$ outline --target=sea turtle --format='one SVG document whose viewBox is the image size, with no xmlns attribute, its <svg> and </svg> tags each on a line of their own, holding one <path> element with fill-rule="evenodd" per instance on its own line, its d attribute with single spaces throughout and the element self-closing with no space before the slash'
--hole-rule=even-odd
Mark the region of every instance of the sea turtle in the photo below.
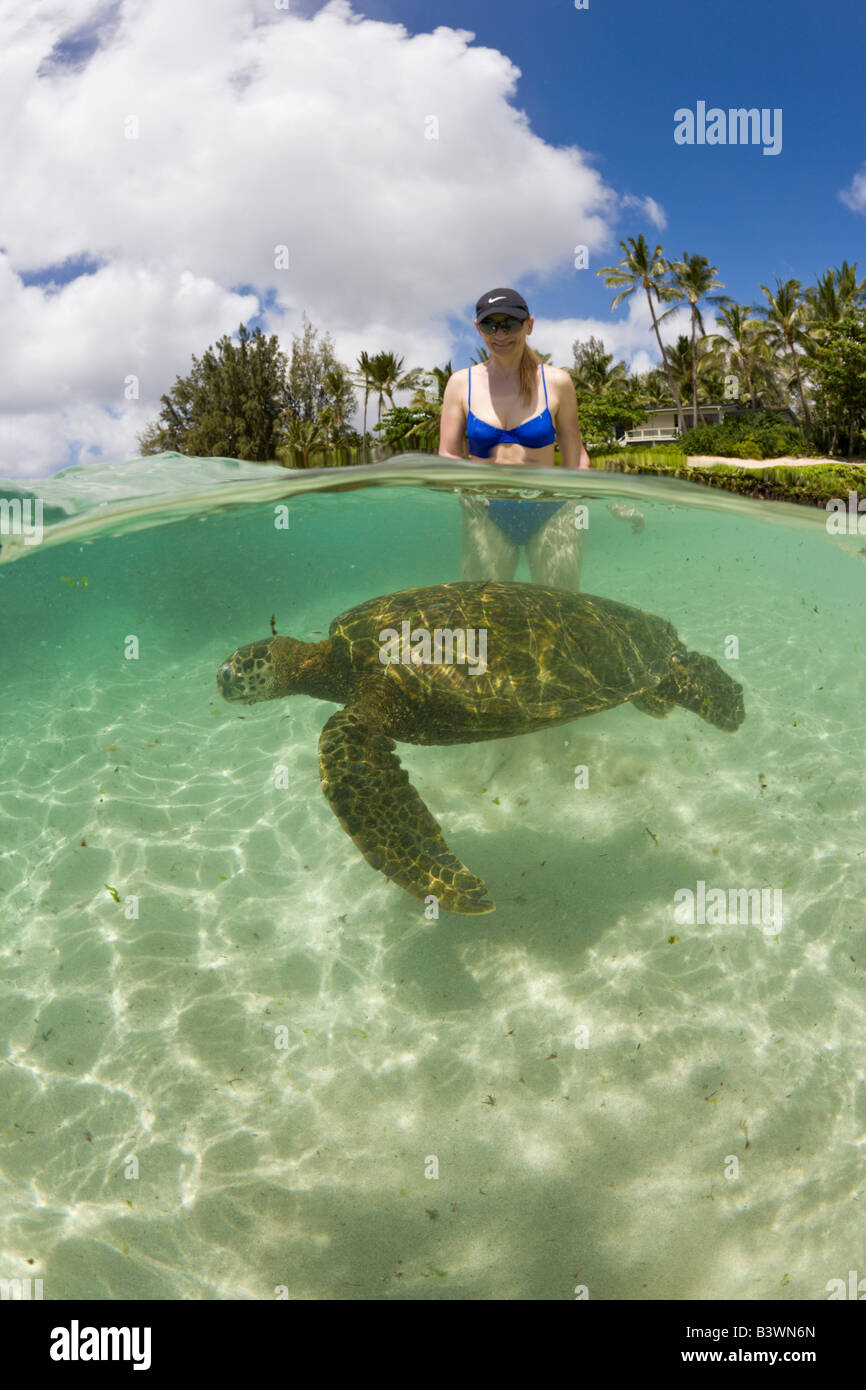
<svg viewBox="0 0 866 1390">
<path fill-rule="evenodd" d="M 509 737 L 556 725 L 629 701 L 644 713 L 661 719 L 678 703 L 724 731 L 735 732 L 745 717 L 741 687 L 710 657 L 687 651 L 670 622 L 639 609 L 601 597 L 518 582 L 476 581 L 446 583 L 410 589 L 365 601 L 333 619 L 327 640 L 312 643 L 280 635 L 241 647 L 219 667 L 216 685 L 228 702 L 251 704 L 299 692 L 343 706 L 326 721 L 319 740 L 321 786 L 339 821 L 371 865 L 420 900 L 434 894 L 442 907 L 466 914 L 493 911 L 484 883 L 449 852 L 439 825 L 411 784 L 394 751 L 396 741 L 423 745 L 454 744 Z"/>
</svg>

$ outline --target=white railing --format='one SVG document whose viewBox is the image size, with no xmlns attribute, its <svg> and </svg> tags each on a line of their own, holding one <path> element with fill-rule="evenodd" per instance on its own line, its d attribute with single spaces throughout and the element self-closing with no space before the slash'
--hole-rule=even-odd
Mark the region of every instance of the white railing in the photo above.
<svg viewBox="0 0 866 1390">
<path fill-rule="evenodd" d="M 626 431 L 619 442 L 624 444 L 651 441 L 675 441 L 679 436 L 679 432 L 675 426 L 654 428 L 644 428 Z"/>
</svg>

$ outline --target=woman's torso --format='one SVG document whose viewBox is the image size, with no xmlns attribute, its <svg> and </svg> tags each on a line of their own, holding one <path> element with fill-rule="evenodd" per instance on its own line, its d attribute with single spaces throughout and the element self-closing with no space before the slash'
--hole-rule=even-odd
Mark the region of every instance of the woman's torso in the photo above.
<svg viewBox="0 0 866 1390">
<path fill-rule="evenodd" d="M 473 453 L 473 441 L 469 440 L 469 458 L 482 458 L 498 464 L 552 466 L 554 461 L 554 442 L 538 442 L 552 435 L 555 425 L 558 402 L 559 374 L 556 368 L 538 367 L 534 396 L 530 401 L 520 398 L 517 378 L 507 390 L 497 384 L 493 400 L 486 365 L 481 363 L 461 371 L 461 400 L 468 425 L 470 408 L 475 419 L 470 425 L 479 435 L 475 447 L 489 448 L 489 453 Z M 523 432 L 523 426 L 531 426 L 525 432 L 527 439 L 521 442 L 509 440 L 494 440 L 495 431 L 503 430 L 507 433 Z"/>
</svg>

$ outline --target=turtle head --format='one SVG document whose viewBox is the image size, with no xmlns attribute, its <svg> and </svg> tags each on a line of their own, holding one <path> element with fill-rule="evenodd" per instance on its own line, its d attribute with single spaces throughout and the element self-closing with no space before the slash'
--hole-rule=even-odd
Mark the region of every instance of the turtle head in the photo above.
<svg viewBox="0 0 866 1390">
<path fill-rule="evenodd" d="M 251 704 L 299 693 L 337 702 L 345 701 L 347 693 L 346 684 L 334 662 L 331 642 L 309 643 L 287 636 L 276 636 L 242 646 L 221 664 L 217 672 L 217 687 L 222 696 L 231 703 Z"/>
<path fill-rule="evenodd" d="M 727 732 L 735 732 L 745 719 L 742 686 L 732 679 L 714 659 L 699 653 L 682 650 L 672 654 L 670 676 L 662 684 L 669 695 L 679 705 L 691 710 L 707 722 Z M 659 686 L 656 693 L 662 692 Z"/>
<path fill-rule="evenodd" d="M 278 638 L 253 642 L 241 647 L 221 664 L 217 673 L 217 686 L 222 696 L 231 703 L 253 704 L 262 701 L 280 697 L 291 692 L 292 686 L 286 682 L 285 677 L 291 654 L 285 651 L 286 646 L 301 645 L 290 638 Z"/>
</svg>

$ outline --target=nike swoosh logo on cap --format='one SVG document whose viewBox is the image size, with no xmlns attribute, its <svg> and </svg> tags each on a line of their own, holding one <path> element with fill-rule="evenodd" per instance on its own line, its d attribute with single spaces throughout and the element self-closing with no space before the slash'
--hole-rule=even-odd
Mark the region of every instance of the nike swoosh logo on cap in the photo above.
<svg viewBox="0 0 866 1390">
<path fill-rule="evenodd" d="M 500 296 L 493 298 L 489 298 L 487 303 L 491 304 L 507 297 L 508 296 L 502 295 L 504 296 Z"/>
</svg>

